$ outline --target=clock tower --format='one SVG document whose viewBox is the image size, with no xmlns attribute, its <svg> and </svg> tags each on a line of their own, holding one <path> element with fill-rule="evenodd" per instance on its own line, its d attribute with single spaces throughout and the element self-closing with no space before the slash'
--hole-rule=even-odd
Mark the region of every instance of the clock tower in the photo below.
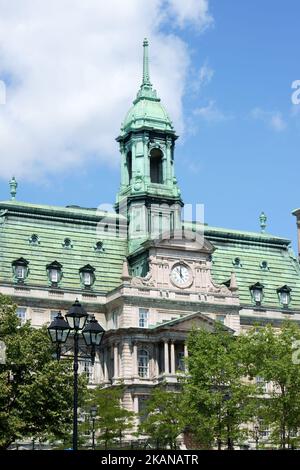
<svg viewBox="0 0 300 470">
<path fill-rule="evenodd" d="M 172 122 L 169 117 L 150 81 L 148 53 L 148 42 L 146 38 L 143 43 L 143 74 L 142 83 L 135 99 L 122 124 L 120 134 L 117 140 L 120 146 L 121 160 L 121 182 L 116 202 L 116 211 L 128 215 L 129 254 L 136 251 L 142 243 L 148 239 L 153 239 L 170 236 L 181 227 L 181 209 L 183 204 L 174 169 L 174 148 L 177 137 Z"/>
</svg>

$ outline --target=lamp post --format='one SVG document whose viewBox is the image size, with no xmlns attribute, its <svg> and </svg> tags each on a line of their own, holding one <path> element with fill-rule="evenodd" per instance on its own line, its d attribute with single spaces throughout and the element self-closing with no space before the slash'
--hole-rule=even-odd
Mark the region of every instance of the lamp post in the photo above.
<svg viewBox="0 0 300 470">
<path fill-rule="evenodd" d="M 87 347 L 91 347 L 91 354 L 92 364 L 94 364 L 96 346 L 99 346 L 103 335 L 104 331 L 93 315 L 91 319 L 86 325 L 88 315 L 86 311 L 79 302 L 77 299 L 66 315 L 66 321 L 60 311 L 48 328 L 48 332 L 51 339 L 52 343 L 56 345 L 57 355 L 57 359 L 59 360 L 61 351 L 61 347 L 66 341 L 71 331 L 73 332 L 74 350 L 73 375 L 74 376 L 73 385 L 73 450 L 77 450 L 78 432 L 78 419 L 77 415 L 78 411 L 78 364 L 79 340 L 81 333 Z"/>
<path fill-rule="evenodd" d="M 259 425 L 256 424 L 254 427 L 255 434 L 255 438 L 256 450 L 258 450 L 259 440 Z"/>
<path fill-rule="evenodd" d="M 97 407 L 96 405 L 92 405 L 90 409 L 90 414 L 92 421 L 92 449 L 95 450 L 95 421 L 97 414 Z"/>
</svg>

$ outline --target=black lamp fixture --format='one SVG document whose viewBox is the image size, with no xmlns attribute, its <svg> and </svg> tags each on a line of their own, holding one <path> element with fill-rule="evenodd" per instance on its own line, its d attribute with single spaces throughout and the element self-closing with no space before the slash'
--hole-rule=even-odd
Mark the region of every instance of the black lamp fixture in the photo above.
<svg viewBox="0 0 300 470">
<path fill-rule="evenodd" d="M 77 332 L 83 329 L 85 325 L 88 315 L 86 311 L 79 302 L 77 298 L 74 304 L 73 304 L 66 315 L 66 319 L 69 325 L 69 327 Z"/>
<path fill-rule="evenodd" d="M 261 305 L 263 298 L 263 293 L 264 285 L 259 282 L 257 282 L 257 283 L 251 286 L 250 285 L 250 289 L 251 295 L 253 300 L 258 306 Z"/>
<path fill-rule="evenodd" d="M 70 328 L 68 323 L 65 320 L 60 311 L 55 317 L 51 323 L 48 328 L 48 332 L 52 343 L 56 345 L 57 349 L 57 359 L 59 360 L 60 357 L 61 345 L 65 343 L 68 337 L 70 332 Z"/>
<path fill-rule="evenodd" d="M 88 314 L 77 299 L 71 307 L 66 315 L 66 321 L 60 311 L 48 328 L 48 332 L 51 339 L 51 342 L 57 346 L 57 358 L 59 359 L 61 347 L 62 344 L 66 342 L 70 332 L 73 331 L 74 349 L 74 361 L 73 365 L 74 379 L 73 421 L 73 450 L 77 450 L 78 446 L 78 421 L 77 417 L 78 401 L 78 366 L 79 340 L 81 333 L 86 345 L 91 349 L 91 356 L 92 364 L 94 364 L 96 352 L 96 346 L 100 345 L 104 332 L 103 328 L 99 324 L 94 315 L 92 316 L 90 321 L 86 324 L 88 318 Z"/>
</svg>

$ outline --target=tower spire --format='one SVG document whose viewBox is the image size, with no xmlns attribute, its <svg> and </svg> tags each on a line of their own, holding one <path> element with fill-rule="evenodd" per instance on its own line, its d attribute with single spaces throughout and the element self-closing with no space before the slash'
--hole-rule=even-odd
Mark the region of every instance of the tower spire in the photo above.
<svg viewBox="0 0 300 470">
<path fill-rule="evenodd" d="M 141 99 L 147 99 L 156 101 L 160 101 L 155 90 L 153 89 L 150 81 L 149 66 L 149 60 L 148 49 L 149 43 L 146 37 L 143 42 L 143 72 L 142 83 L 138 92 L 136 99 L 133 103 L 135 104 L 137 102 Z"/>
<path fill-rule="evenodd" d="M 145 38 L 143 42 L 143 75 L 142 86 L 151 86 L 149 71 L 149 64 L 148 47 L 149 43 L 147 38 Z"/>
</svg>

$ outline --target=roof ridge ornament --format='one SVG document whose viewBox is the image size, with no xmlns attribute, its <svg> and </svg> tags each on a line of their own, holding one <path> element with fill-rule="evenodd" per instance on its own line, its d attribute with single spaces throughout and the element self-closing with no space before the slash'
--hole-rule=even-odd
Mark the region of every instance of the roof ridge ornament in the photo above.
<svg viewBox="0 0 300 470">
<path fill-rule="evenodd" d="M 9 183 L 10 188 L 11 200 L 15 200 L 16 197 L 18 184 L 14 176 L 13 176 Z"/>
<path fill-rule="evenodd" d="M 260 223 L 261 233 L 265 233 L 265 231 L 267 224 L 267 218 L 266 214 L 262 211 L 259 218 Z"/>
</svg>

